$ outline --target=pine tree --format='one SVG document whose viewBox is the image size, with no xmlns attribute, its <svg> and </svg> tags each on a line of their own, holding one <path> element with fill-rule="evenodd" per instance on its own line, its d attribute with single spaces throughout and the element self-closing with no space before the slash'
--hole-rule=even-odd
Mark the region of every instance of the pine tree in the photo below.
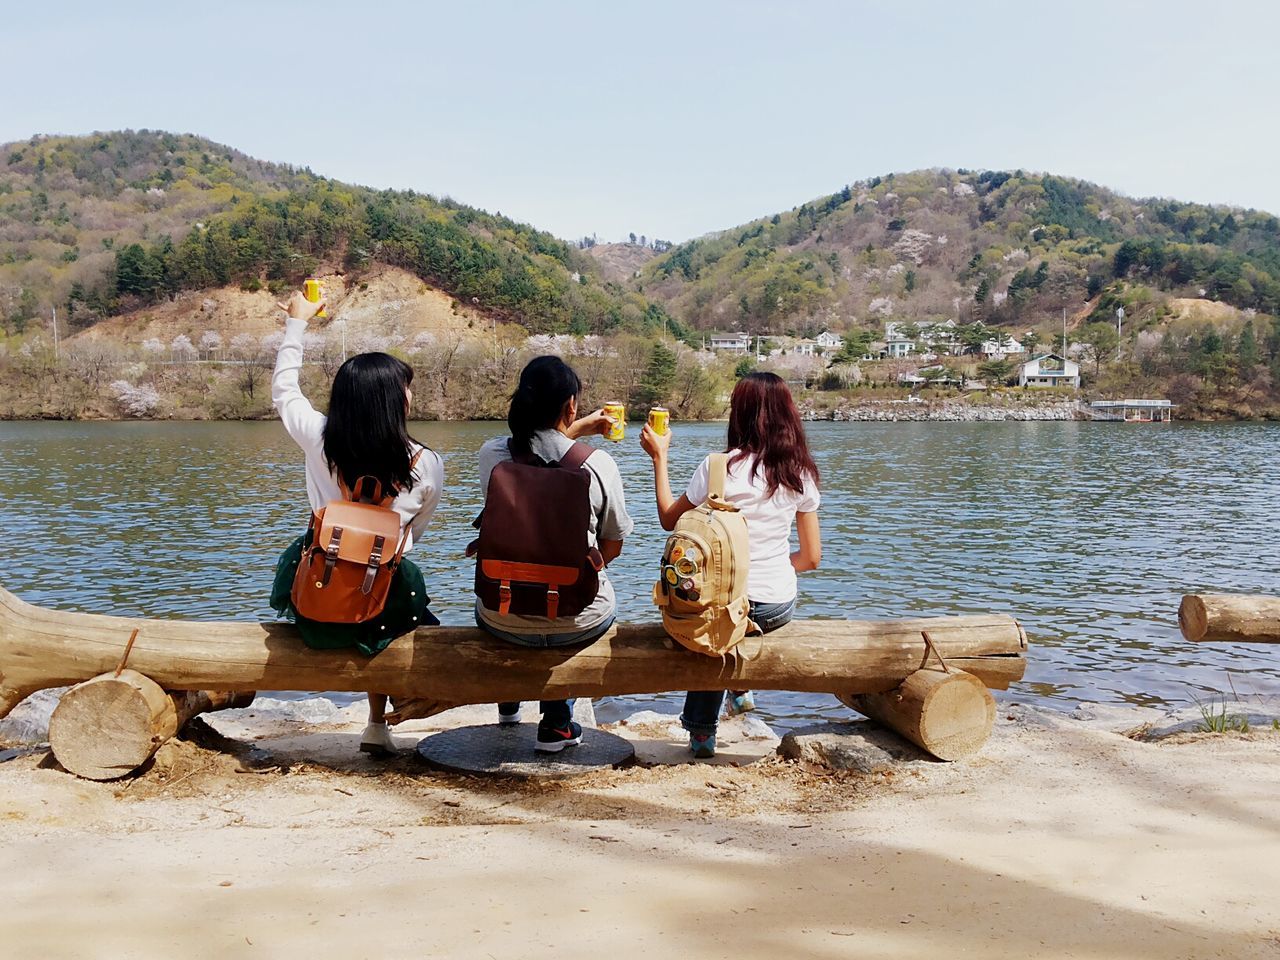
<svg viewBox="0 0 1280 960">
<path fill-rule="evenodd" d="M 645 371 L 633 397 L 633 406 L 638 409 L 656 405 L 663 405 L 667 402 L 676 373 L 677 359 L 673 351 L 661 343 L 656 343 L 652 348 Z"/>
</svg>

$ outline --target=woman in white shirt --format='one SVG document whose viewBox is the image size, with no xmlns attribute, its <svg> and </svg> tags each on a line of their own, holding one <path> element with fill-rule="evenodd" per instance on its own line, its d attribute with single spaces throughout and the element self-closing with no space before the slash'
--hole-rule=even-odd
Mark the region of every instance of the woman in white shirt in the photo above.
<svg viewBox="0 0 1280 960">
<path fill-rule="evenodd" d="M 795 613 L 798 573 L 818 568 L 821 558 L 820 531 L 816 512 L 820 504 L 819 477 L 795 403 L 784 381 L 773 373 L 756 372 L 740 379 L 731 397 L 727 450 L 729 457 L 725 496 L 746 517 L 750 552 L 748 588 L 752 620 L 766 633 L 787 623 Z M 681 515 L 706 501 L 708 493 L 709 458 L 703 460 L 679 499 L 672 496 L 668 472 L 668 451 L 671 434 L 659 435 L 646 425 L 640 442 L 653 461 L 659 518 L 664 530 L 672 530 Z M 715 737 L 724 691 L 689 691 L 680 721 L 690 735 L 690 749 L 696 759 L 714 757 Z M 790 535 L 793 521 L 799 532 L 799 550 L 791 552 Z M 736 696 L 750 696 L 746 690 Z"/>
<path fill-rule="evenodd" d="M 272 399 L 287 432 L 304 452 L 307 496 L 313 514 L 331 501 L 345 498 L 340 481 L 352 490 L 365 475 L 377 478 L 383 490 L 397 491 L 390 507 L 399 515 L 406 553 L 421 535 L 439 504 L 443 485 L 443 464 L 439 455 L 410 437 L 406 423 L 411 400 L 412 367 L 386 353 L 366 353 L 351 357 L 337 371 L 332 386 L 327 416 L 316 411 L 299 387 L 303 338 L 308 323 L 323 306 L 295 292 L 287 304 L 278 304 L 288 315 L 272 379 Z M 304 643 L 315 649 L 354 647 L 370 657 L 384 649 L 394 638 L 418 627 L 440 623 L 430 611 L 421 572 L 411 561 L 401 560 L 383 615 L 362 624 L 320 624 L 299 617 L 288 596 L 301 551 L 301 537 L 280 557 L 271 605 L 298 624 Z M 369 722 L 361 739 L 360 751 L 380 756 L 388 756 L 396 749 L 385 721 L 386 696 L 369 692 Z"/>
</svg>

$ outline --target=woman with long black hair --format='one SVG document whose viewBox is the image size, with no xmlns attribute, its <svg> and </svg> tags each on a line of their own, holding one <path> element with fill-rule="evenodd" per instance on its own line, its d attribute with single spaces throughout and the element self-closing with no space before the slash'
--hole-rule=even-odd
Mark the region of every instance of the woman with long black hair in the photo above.
<svg viewBox="0 0 1280 960">
<path fill-rule="evenodd" d="M 598 638 L 610 628 L 615 618 L 615 594 L 603 567 L 621 553 L 623 540 L 633 529 L 618 468 L 607 452 L 577 442 L 578 438 L 608 431 L 611 421 L 600 411 L 579 418 L 578 401 L 583 388 L 575 371 L 558 356 L 539 356 L 525 365 L 510 403 L 508 421 L 510 435 L 485 442 L 479 452 L 479 482 L 485 502 L 477 544 L 477 625 L 499 638 L 526 647 L 551 647 L 581 644 Z M 553 753 L 580 742 L 581 727 L 571 719 L 570 700 L 542 701 L 535 750 Z M 499 724 L 514 725 L 520 723 L 520 703 L 499 703 Z"/>
<path fill-rule="evenodd" d="M 344 499 L 364 477 L 374 477 L 382 491 L 395 493 L 389 507 L 398 514 L 405 553 L 419 539 L 438 506 L 443 486 L 443 464 L 439 455 L 411 437 L 406 426 L 414 371 L 407 363 L 385 353 L 361 353 L 346 360 L 334 376 L 327 416 L 316 411 L 298 386 L 307 324 L 323 306 L 295 292 L 287 304 L 277 304 L 287 315 L 284 337 L 279 349 L 272 380 L 272 399 L 287 432 L 304 452 L 307 496 L 313 514 L 332 501 Z M 354 647 L 369 656 L 376 655 L 397 637 L 422 626 L 440 623 L 430 612 L 421 570 L 404 558 L 397 566 L 383 613 L 366 623 L 317 623 L 297 615 L 289 594 L 303 546 L 301 537 L 281 556 L 272 597 L 273 607 L 297 622 L 305 644 L 318 649 Z M 360 751 L 387 757 L 396 750 L 385 720 L 387 696 L 369 692 L 369 722 L 361 738 Z"/>
<path fill-rule="evenodd" d="M 725 489 L 726 498 L 746 517 L 750 556 L 747 591 L 751 618 L 765 634 L 787 623 L 795 614 L 798 586 L 796 573 L 817 569 L 821 559 L 820 531 L 816 512 L 820 504 L 819 477 L 794 400 L 784 381 L 773 373 L 755 372 L 743 377 L 732 392 L 726 451 L 729 455 Z M 681 515 L 706 501 L 709 492 L 709 458 L 704 458 L 680 498 L 673 498 L 668 473 L 668 451 L 672 433 L 659 435 L 646 425 L 640 443 L 653 460 L 656 500 L 662 528 L 672 530 Z M 680 721 L 690 735 L 690 748 L 695 758 L 706 759 L 715 755 L 715 738 L 724 691 L 689 691 Z M 791 551 L 790 535 L 793 524 L 798 528 L 799 550 Z M 740 712 L 751 692 L 733 692 Z"/>
</svg>

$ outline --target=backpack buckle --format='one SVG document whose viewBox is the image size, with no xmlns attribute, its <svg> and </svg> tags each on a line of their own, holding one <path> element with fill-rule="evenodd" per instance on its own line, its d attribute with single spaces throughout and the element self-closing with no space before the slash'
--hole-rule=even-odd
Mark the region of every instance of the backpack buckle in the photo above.
<svg viewBox="0 0 1280 960">
<path fill-rule="evenodd" d="M 511 588 L 511 584 L 509 580 L 502 580 L 499 585 L 499 613 L 506 616 L 510 611 L 512 597 Z"/>
<path fill-rule="evenodd" d="M 376 576 L 381 563 L 382 549 L 385 543 L 385 536 L 376 536 L 374 542 L 363 581 L 360 590 L 363 595 L 369 595 L 375 582 Z"/>
<path fill-rule="evenodd" d="M 335 527 L 332 532 L 330 541 L 325 551 L 326 556 L 324 569 L 320 583 L 322 587 L 328 585 L 337 562 L 340 543 L 343 531 L 343 527 Z"/>
<path fill-rule="evenodd" d="M 547 617 L 552 620 L 556 619 L 558 614 L 559 596 L 559 592 L 557 587 L 549 584 L 546 594 Z"/>
</svg>

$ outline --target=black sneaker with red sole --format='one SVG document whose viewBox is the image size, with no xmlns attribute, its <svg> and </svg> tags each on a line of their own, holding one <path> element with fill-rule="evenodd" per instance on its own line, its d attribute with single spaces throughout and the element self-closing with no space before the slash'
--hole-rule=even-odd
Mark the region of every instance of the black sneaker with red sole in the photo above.
<svg viewBox="0 0 1280 960">
<path fill-rule="evenodd" d="M 553 753 L 561 751 L 566 747 L 580 744 L 582 737 L 582 727 L 577 723 L 571 721 L 566 727 L 558 728 L 540 724 L 538 730 L 534 750 L 545 753 Z"/>
</svg>

